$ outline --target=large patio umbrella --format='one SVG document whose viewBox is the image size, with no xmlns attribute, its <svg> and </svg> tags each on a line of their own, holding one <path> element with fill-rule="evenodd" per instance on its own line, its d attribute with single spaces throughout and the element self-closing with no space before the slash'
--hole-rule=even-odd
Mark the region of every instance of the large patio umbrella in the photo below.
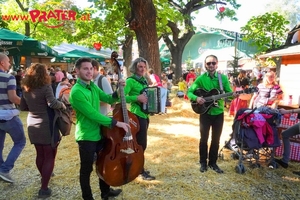
<svg viewBox="0 0 300 200">
<path fill-rule="evenodd" d="M 101 62 L 105 61 L 106 58 L 104 56 L 98 55 L 83 51 L 79 50 L 72 50 L 72 51 L 65 53 L 55 57 L 55 61 L 53 62 L 61 62 L 74 63 L 77 59 L 82 57 L 86 57 L 97 60 L 97 61 Z"/>
<path fill-rule="evenodd" d="M 7 29 L 1 28 L 0 31 L 0 52 L 4 52 L 6 55 L 11 56 L 31 56 L 50 57 L 54 57 L 58 55 L 56 51 L 52 49 L 48 46 L 35 39 L 31 38 L 19 33 L 11 31 Z"/>
</svg>

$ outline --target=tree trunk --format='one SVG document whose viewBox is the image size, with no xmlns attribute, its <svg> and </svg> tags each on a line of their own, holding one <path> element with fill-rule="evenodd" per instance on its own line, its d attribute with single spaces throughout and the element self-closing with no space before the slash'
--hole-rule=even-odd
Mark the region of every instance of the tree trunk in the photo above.
<svg viewBox="0 0 300 200">
<path fill-rule="evenodd" d="M 176 83 L 178 80 L 182 75 L 182 59 L 183 49 L 185 48 L 180 48 L 179 46 L 176 48 L 172 48 L 170 51 L 172 58 L 171 63 L 171 67 L 175 74 L 175 77 L 173 77 L 173 81 L 174 79 Z"/>
<path fill-rule="evenodd" d="M 182 75 L 182 55 L 185 47 L 191 38 L 195 33 L 195 32 L 190 30 L 180 38 L 177 38 L 177 40 L 169 40 L 171 39 L 167 36 L 163 36 L 164 41 L 168 47 L 170 51 L 172 59 L 172 65 L 171 65 L 175 73 L 175 80 L 178 81 L 178 80 Z"/>
<path fill-rule="evenodd" d="M 158 39 L 156 25 L 156 10 L 152 0 L 130 0 L 131 12 L 130 27 L 133 31 L 134 29 L 137 39 L 140 58 L 141 57 L 145 58 L 148 61 L 149 67 L 153 68 L 156 74 L 161 74 L 161 67 L 159 51 Z"/>
<path fill-rule="evenodd" d="M 125 42 L 122 48 L 123 52 L 123 56 L 124 64 L 123 64 L 125 68 L 124 67 L 125 72 L 124 70 L 124 77 L 126 72 L 126 77 L 129 77 L 131 75 L 129 71 L 129 68 L 132 62 L 132 51 L 133 39 L 133 35 L 126 35 Z"/>
</svg>

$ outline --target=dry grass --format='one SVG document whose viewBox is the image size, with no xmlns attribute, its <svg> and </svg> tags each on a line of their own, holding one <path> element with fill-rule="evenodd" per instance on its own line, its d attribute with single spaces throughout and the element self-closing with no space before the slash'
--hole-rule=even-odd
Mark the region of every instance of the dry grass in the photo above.
<svg viewBox="0 0 300 200">
<path fill-rule="evenodd" d="M 226 172 L 223 174 L 217 174 L 213 171 L 209 170 L 205 173 L 200 173 L 198 161 L 199 160 L 198 151 L 199 134 L 198 115 L 194 114 L 188 102 L 177 98 L 172 98 L 173 106 L 168 109 L 168 114 L 151 116 L 148 139 L 148 147 L 145 153 L 146 161 L 146 168 L 156 177 L 156 181 L 144 181 L 138 178 L 130 183 L 121 187 L 123 191 L 122 195 L 116 199 L 137 200 L 171 200 L 226 199 L 300 199 L 300 178 L 292 173 L 293 170 L 300 170 L 300 164 L 295 162 L 291 162 L 289 169 L 271 169 L 262 164 L 262 168 L 249 169 L 247 161 L 245 164 L 247 170 L 245 174 L 239 174 L 235 172 L 235 167 L 239 161 L 232 159 L 228 150 L 224 150 L 224 160 L 219 160 L 218 164 Z M 81 199 L 81 192 L 79 184 L 79 161 L 77 145 L 72 135 L 64 138 L 59 146 L 55 169 L 54 168 L 55 175 L 50 182 L 50 186 L 53 191 L 53 195 L 50 199 L 58 199 L 62 200 L 77 199 Z M 17 182 L 14 184 L 10 184 L 0 181 L 0 199 L 7 200 L 24 199 L 36 199 L 37 194 L 40 184 L 40 179 L 35 164 L 35 151 L 33 146 L 28 142 L 25 148 L 12 171 L 12 175 Z M 228 137 L 231 132 L 232 118 L 226 117 L 223 133 L 221 141 L 221 146 Z M 96 173 L 93 173 L 91 177 L 92 186 L 95 199 L 100 199 Z M 4 156 L 12 145 L 9 135 L 8 135 L 5 145 Z M 26 115 L 28 114 L 23 112 L 21 116 L 24 123 L 26 123 Z"/>
</svg>

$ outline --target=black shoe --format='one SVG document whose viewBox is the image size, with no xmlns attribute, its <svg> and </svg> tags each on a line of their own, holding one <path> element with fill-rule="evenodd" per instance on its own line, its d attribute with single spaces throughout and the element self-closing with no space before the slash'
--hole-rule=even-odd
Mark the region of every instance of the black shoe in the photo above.
<svg viewBox="0 0 300 200">
<path fill-rule="evenodd" d="M 151 174 L 147 173 L 147 171 L 143 171 L 139 176 L 144 180 L 149 180 L 147 181 L 155 180 L 155 177 L 150 175 Z"/>
<path fill-rule="evenodd" d="M 297 175 L 300 176 L 300 171 L 293 171 L 292 173 Z"/>
<path fill-rule="evenodd" d="M 101 196 L 102 200 L 107 200 L 111 197 L 115 197 L 119 195 L 122 191 L 121 189 L 114 189 L 110 188 L 110 190 L 107 194 L 103 195 L 101 193 Z"/>
<path fill-rule="evenodd" d="M 49 188 L 46 190 L 40 189 L 38 193 L 38 198 L 46 198 L 50 197 L 52 192 L 50 188 Z"/>
<path fill-rule="evenodd" d="M 217 165 L 218 164 L 209 164 L 209 167 L 215 171 L 215 172 L 220 173 L 224 173 L 223 170 L 220 169 Z"/>
<path fill-rule="evenodd" d="M 275 159 L 275 162 L 282 166 L 284 168 L 288 168 L 288 163 L 283 162 L 281 159 Z"/>
<path fill-rule="evenodd" d="M 202 173 L 206 171 L 207 171 L 207 163 L 200 163 L 201 167 L 200 168 L 200 172 L 202 172 Z"/>
</svg>

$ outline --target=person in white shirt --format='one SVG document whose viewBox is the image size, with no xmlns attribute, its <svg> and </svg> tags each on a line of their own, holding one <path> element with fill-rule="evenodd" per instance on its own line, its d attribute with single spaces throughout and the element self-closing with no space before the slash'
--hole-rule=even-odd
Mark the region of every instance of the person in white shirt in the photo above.
<svg viewBox="0 0 300 200">
<path fill-rule="evenodd" d="M 66 76 L 69 80 L 72 79 L 73 79 L 72 73 L 71 75 L 70 73 L 66 71 Z"/>
<path fill-rule="evenodd" d="M 56 88 L 56 91 L 55 96 L 57 100 L 59 97 L 59 95 L 62 89 L 65 88 L 71 87 L 70 82 L 69 84 L 69 79 L 68 79 L 65 77 L 61 79 L 63 80 L 59 83 L 58 84 Z"/>
<path fill-rule="evenodd" d="M 102 90 L 107 94 L 112 94 L 113 92 L 111 85 L 107 78 L 103 75 L 99 73 L 100 64 L 98 61 L 94 60 L 92 60 L 92 64 L 94 69 L 93 78 L 93 82 Z M 100 113 L 104 115 L 106 115 L 111 112 L 111 105 L 104 102 L 100 102 Z"/>
</svg>

